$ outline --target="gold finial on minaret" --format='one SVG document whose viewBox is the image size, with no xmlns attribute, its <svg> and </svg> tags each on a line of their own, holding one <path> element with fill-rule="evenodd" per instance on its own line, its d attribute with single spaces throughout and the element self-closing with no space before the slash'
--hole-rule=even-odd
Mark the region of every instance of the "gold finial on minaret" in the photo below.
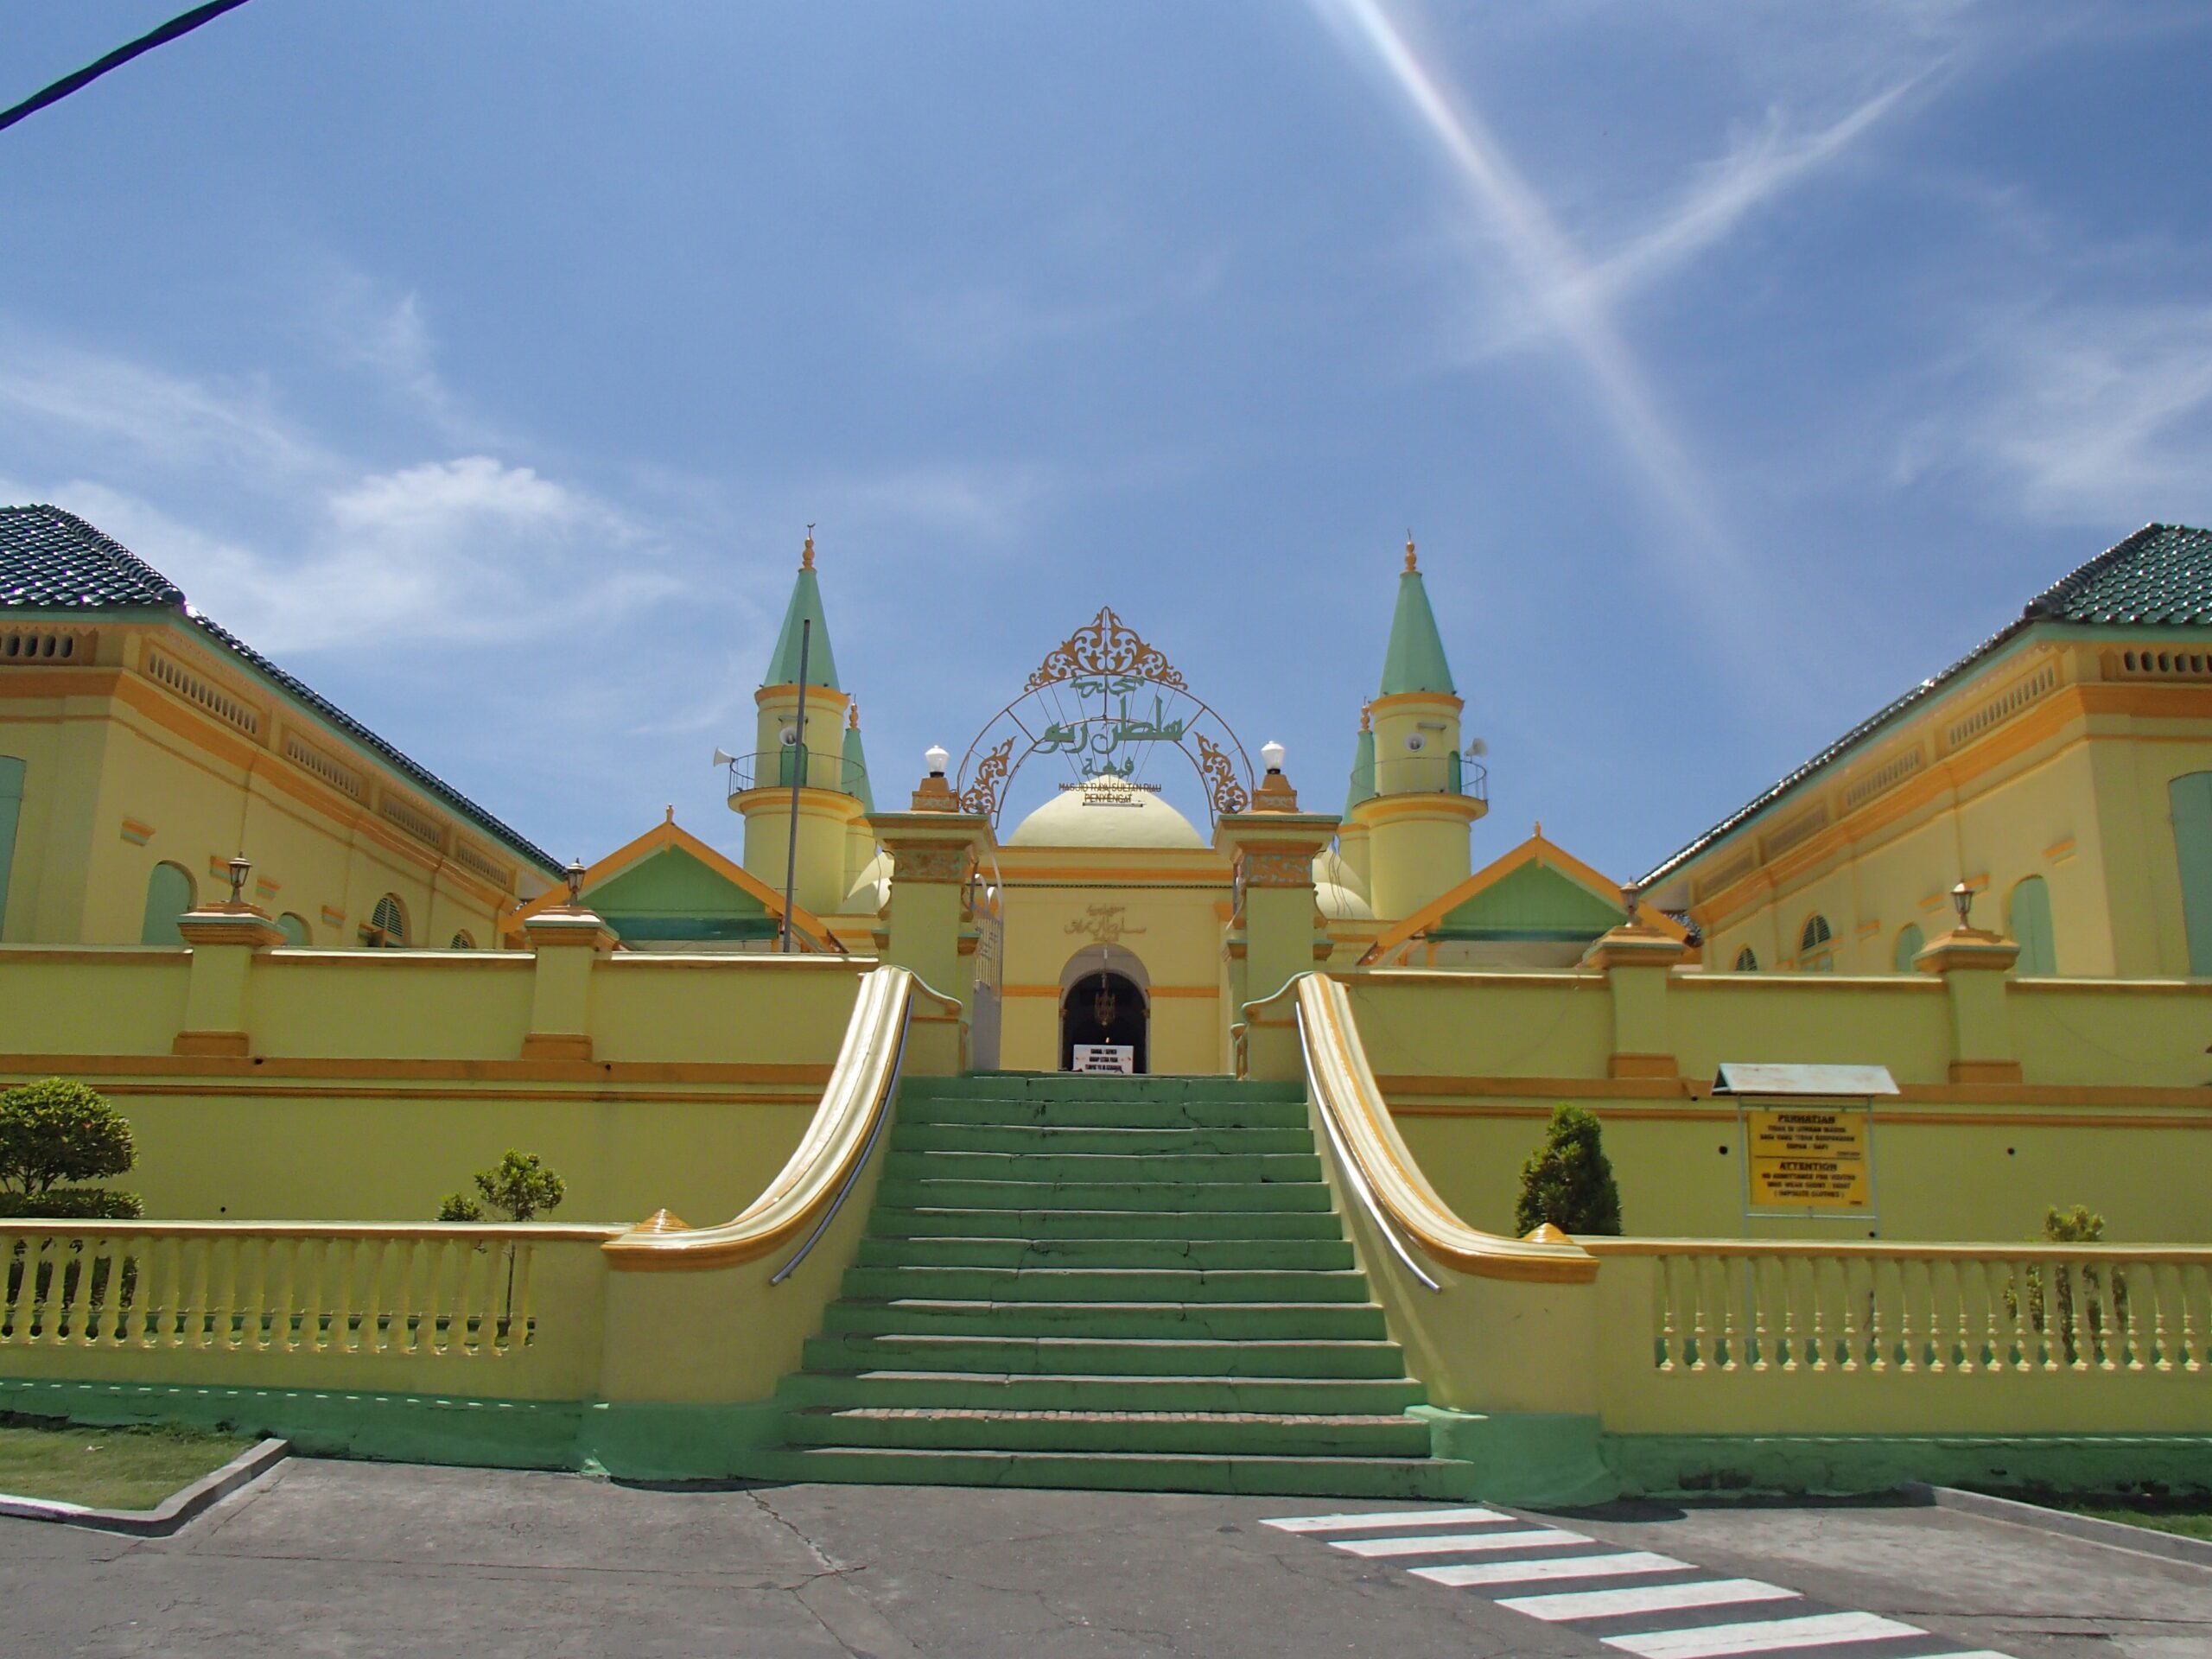
<svg viewBox="0 0 2212 1659">
<path fill-rule="evenodd" d="M 1409 573 L 1417 571 L 1417 563 L 1415 544 L 1412 531 L 1409 528 L 1405 545 L 1405 570 Z"/>
<path fill-rule="evenodd" d="M 855 731 L 859 730 L 859 719 L 857 701 L 855 697 L 851 702 L 849 709 L 849 729 Z"/>
<path fill-rule="evenodd" d="M 1371 704 L 1363 703 L 1361 716 L 1360 730 L 1363 733 L 1371 732 Z"/>
<path fill-rule="evenodd" d="M 812 570 L 815 567 L 815 551 L 813 537 L 814 523 L 809 523 L 802 552 L 802 563 L 800 568 L 804 570 Z"/>
</svg>

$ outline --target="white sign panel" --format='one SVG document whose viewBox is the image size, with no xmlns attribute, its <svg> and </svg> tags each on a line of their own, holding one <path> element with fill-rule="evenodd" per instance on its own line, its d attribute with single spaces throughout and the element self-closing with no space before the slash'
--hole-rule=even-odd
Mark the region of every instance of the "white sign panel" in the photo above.
<svg viewBox="0 0 2212 1659">
<path fill-rule="evenodd" d="M 1134 1049 L 1132 1046 L 1113 1045 L 1075 1045 L 1073 1048 L 1072 1070 L 1076 1072 L 1095 1072 L 1134 1074 Z"/>
</svg>

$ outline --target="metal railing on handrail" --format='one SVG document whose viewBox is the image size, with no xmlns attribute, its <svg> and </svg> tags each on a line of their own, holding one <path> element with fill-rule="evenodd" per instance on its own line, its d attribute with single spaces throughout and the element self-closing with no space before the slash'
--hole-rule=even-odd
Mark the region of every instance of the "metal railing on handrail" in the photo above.
<svg viewBox="0 0 2212 1659">
<path fill-rule="evenodd" d="M 1518 1238 L 1493 1235 L 1471 1228 L 1454 1213 L 1430 1184 L 1396 1129 L 1365 1058 L 1344 986 L 1323 973 L 1308 972 L 1294 978 L 1302 1043 L 1315 1104 L 1345 1161 L 1368 1185 L 1376 1207 L 1430 1258 L 1457 1271 L 1480 1277 L 1548 1282 L 1586 1282 L 1596 1277 L 1599 1259 L 1565 1236 Z"/>
<path fill-rule="evenodd" d="M 719 1226 L 695 1229 L 662 1213 L 603 1245 L 610 1266 L 620 1269 L 698 1270 L 731 1266 L 766 1255 L 807 1228 L 832 1198 L 840 1203 L 875 1142 L 896 1080 L 912 999 L 918 988 L 940 1002 L 951 1000 L 925 987 L 906 969 L 885 963 L 861 976 L 860 989 L 836 1062 L 810 1125 L 779 1173 L 739 1216 Z"/>
</svg>

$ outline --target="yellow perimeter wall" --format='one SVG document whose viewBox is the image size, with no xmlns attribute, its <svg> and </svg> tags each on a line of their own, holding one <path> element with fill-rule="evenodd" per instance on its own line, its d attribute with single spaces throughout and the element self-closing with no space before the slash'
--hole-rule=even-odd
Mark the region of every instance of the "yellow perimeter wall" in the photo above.
<svg viewBox="0 0 2212 1659">
<path fill-rule="evenodd" d="M 2212 1062 L 2202 1051 L 2212 1026 L 2212 982 L 2005 982 L 2005 1004 L 2021 1082 L 1953 1084 L 1949 994 L 1940 979 L 1672 975 L 1663 1001 L 1678 1077 L 1612 1078 L 1611 988 L 1603 975 L 1484 975 L 1384 969 L 1344 976 L 1370 1064 L 1408 1143 L 1444 1198 L 1473 1226 L 1510 1233 L 1521 1168 L 1555 1104 L 1571 1101 L 1600 1115 L 1630 1232 L 1641 1236 L 2003 1240 L 2034 1237 L 2048 1205 L 2084 1203 L 2105 1214 L 2113 1241 L 2212 1242 L 2212 1193 L 2202 1176 L 2212 1141 Z M 1747 1218 L 1737 1107 L 1710 1091 L 1721 1061 L 1886 1065 L 1904 1094 L 1877 1104 L 1872 1131 L 1877 1220 Z"/>
<path fill-rule="evenodd" d="M 590 1059 L 524 1058 L 538 959 L 524 953 L 264 951 L 253 957 L 245 999 L 249 1053 L 235 1058 L 172 1054 L 183 1017 L 193 953 L 181 948 L 0 949 L 0 1085 L 54 1073 L 81 1077 L 107 1091 L 137 1128 L 141 1157 L 130 1180 L 154 1217 L 429 1220 L 441 1198 L 510 1147 L 542 1155 L 569 1183 L 561 1220 L 634 1222 L 664 1206 L 699 1225 L 724 1220 L 756 1198 L 796 1146 L 830 1074 L 867 961 L 614 954 L 592 961 L 588 998 Z"/>
</svg>

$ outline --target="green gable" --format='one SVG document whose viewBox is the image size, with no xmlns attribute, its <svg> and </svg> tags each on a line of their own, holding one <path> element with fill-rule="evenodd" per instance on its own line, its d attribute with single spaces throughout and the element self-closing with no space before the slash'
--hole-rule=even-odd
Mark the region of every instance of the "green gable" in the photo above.
<svg viewBox="0 0 2212 1659">
<path fill-rule="evenodd" d="M 601 885 L 586 890 L 586 899 L 624 941 L 696 941 L 766 938 L 775 935 L 779 925 L 765 904 L 750 892 L 679 847 L 664 847 Z"/>
<path fill-rule="evenodd" d="M 1451 694 L 1456 693 L 1440 636 L 1419 570 L 1409 569 L 1402 574 L 1381 686 L 1382 696 L 1421 691 Z"/>
<path fill-rule="evenodd" d="M 1592 940 L 1625 920 L 1625 908 L 1610 902 L 1556 870 L 1531 862 L 1517 868 L 1446 915 L 1427 934 L 1431 939 L 1578 941 Z"/>
<path fill-rule="evenodd" d="M 803 622 L 811 621 L 810 637 L 806 642 L 806 682 L 810 685 L 840 690 L 816 572 L 810 565 L 798 571 L 764 685 L 797 684 L 799 681 Z"/>
</svg>

